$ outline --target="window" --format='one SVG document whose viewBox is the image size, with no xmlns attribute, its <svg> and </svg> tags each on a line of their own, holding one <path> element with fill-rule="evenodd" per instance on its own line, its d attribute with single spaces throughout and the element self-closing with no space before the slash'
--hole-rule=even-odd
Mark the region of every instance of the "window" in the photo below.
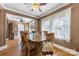
<svg viewBox="0 0 79 59">
<path fill-rule="evenodd" d="M 42 26 L 42 39 L 45 39 L 45 35 L 44 35 L 43 31 L 47 31 L 50 32 L 50 20 L 49 20 L 45 18 L 46 19 L 43 19 L 41 24 L 42 24 L 41 28 Z"/>
<path fill-rule="evenodd" d="M 35 20 L 34 20 L 30 22 L 29 25 L 29 34 L 30 40 L 33 40 L 35 36 Z"/>
<path fill-rule="evenodd" d="M 61 11 L 55 14 L 44 19 L 42 19 L 42 24 L 41 22 L 42 26 L 42 32 L 45 30 L 49 32 L 53 32 L 55 34 L 55 38 L 61 40 L 65 40 L 69 42 L 70 42 L 70 24 L 71 12 L 71 8 L 68 8 L 68 9 Z M 44 36 L 45 35 L 42 35 L 42 40 Z"/>
</svg>

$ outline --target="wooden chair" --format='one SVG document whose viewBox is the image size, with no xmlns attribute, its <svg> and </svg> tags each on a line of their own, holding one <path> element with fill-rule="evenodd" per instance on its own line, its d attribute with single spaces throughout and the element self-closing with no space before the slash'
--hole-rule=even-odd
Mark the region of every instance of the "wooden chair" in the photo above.
<svg viewBox="0 0 79 59">
<path fill-rule="evenodd" d="M 24 32 L 23 34 L 23 38 L 25 43 L 24 43 L 26 51 L 28 56 L 33 54 L 34 52 L 35 54 L 35 49 L 36 49 L 35 45 L 33 45 L 29 43 L 28 32 Z"/>
<path fill-rule="evenodd" d="M 47 41 L 43 42 L 42 51 L 43 56 L 44 55 L 48 55 L 49 54 L 53 55 L 53 43 L 54 37 L 54 33 L 50 33 L 46 35 L 47 37 L 46 36 L 46 40 Z"/>
<path fill-rule="evenodd" d="M 49 35 L 48 31 L 43 31 L 46 37 L 46 41 L 47 40 L 49 39 Z"/>
<path fill-rule="evenodd" d="M 55 38 L 54 35 L 54 33 L 49 33 L 49 37 L 48 41 L 49 41 L 53 42 Z"/>
</svg>

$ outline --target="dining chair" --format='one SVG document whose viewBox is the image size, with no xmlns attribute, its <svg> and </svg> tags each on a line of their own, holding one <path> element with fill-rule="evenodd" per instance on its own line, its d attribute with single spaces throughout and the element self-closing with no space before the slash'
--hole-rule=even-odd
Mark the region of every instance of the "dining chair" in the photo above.
<svg viewBox="0 0 79 59">
<path fill-rule="evenodd" d="M 49 35 L 48 31 L 43 31 L 45 35 L 47 41 L 49 39 Z"/>
<path fill-rule="evenodd" d="M 24 43 L 27 54 L 29 56 L 34 54 L 36 49 L 36 46 L 32 44 L 30 44 L 28 34 L 28 32 L 24 32 L 23 34 L 23 38 L 25 43 Z"/>
<path fill-rule="evenodd" d="M 45 55 L 49 55 L 49 54 L 53 55 L 53 43 L 54 37 L 54 33 L 50 33 L 46 35 L 49 35 L 46 37 L 46 41 L 44 43 L 43 41 L 42 48 L 42 54 Z"/>
</svg>

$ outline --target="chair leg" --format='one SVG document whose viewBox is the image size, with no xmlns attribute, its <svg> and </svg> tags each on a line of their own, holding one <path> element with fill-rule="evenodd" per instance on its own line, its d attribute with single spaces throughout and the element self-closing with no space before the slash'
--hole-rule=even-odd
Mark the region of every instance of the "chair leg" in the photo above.
<svg viewBox="0 0 79 59">
<path fill-rule="evenodd" d="M 53 52 L 51 52 L 51 57 L 53 54 Z"/>
<path fill-rule="evenodd" d="M 42 52 L 42 55 L 46 55 L 51 54 L 52 57 L 53 53 L 54 52 Z"/>
<path fill-rule="evenodd" d="M 30 51 L 28 49 L 28 56 L 30 56 Z"/>
</svg>

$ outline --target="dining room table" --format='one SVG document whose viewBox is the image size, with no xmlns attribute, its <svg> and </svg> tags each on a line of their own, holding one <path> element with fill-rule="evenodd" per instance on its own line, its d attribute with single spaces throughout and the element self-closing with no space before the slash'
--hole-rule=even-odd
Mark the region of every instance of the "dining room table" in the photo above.
<svg viewBox="0 0 79 59">
<path fill-rule="evenodd" d="M 36 48 L 37 55 L 42 55 L 42 43 L 46 41 L 47 40 L 35 40 L 37 39 L 30 40 L 29 38 L 29 42 L 37 47 Z"/>
</svg>

